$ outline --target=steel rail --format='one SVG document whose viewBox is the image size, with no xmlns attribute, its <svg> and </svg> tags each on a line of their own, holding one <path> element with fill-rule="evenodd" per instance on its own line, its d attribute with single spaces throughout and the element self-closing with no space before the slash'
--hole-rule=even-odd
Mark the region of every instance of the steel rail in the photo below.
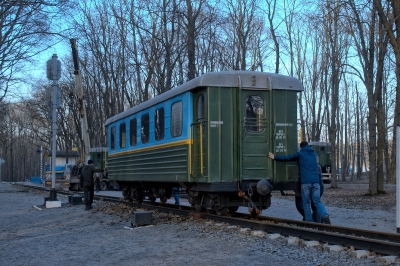
<svg viewBox="0 0 400 266">
<path fill-rule="evenodd" d="M 400 235 L 391 233 L 358 229 L 332 225 L 321 224 L 287 219 L 264 216 L 254 216 L 246 214 L 236 213 L 225 216 L 221 216 L 203 212 L 195 212 L 191 206 L 168 204 L 164 204 L 156 202 L 152 203 L 146 201 L 142 203 L 130 202 L 125 201 L 122 197 L 118 197 L 99 195 L 95 195 L 94 199 L 102 201 L 106 201 L 137 207 L 181 215 L 191 216 L 230 224 L 252 229 L 253 230 L 261 230 L 267 233 L 277 233 L 286 236 L 292 236 L 307 240 L 316 240 L 323 243 L 346 246 L 352 246 L 356 249 L 362 249 L 384 255 L 393 255 L 400 256 Z M 76 192 L 60 191 L 57 193 L 68 195 L 76 194 L 81 192 Z M 22 186 L 45 191 L 48 190 L 41 187 L 22 185 Z"/>
</svg>

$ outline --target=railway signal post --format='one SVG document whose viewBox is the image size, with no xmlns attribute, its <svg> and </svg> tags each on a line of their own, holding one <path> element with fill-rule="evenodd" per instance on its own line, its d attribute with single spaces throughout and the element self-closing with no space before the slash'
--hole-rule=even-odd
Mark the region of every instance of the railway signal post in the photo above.
<svg viewBox="0 0 400 266">
<path fill-rule="evenodd" d="M 400 233 L 400 125 L 397 125 L 396 130 L 396 221 L 397 233 Z"/>
<path fill-rule="evenodd" d="M 61 62 L 56 58 L 58 58 L 56 54 L 53 54 L 52 58 L 47 61 L 47 78 L 53 81 L 51 93 L 51 99 L 47 99 L 48 102 L 51 102 L 51 109 L 49 115 L 52 121 L 52 164 L 51 162 L 52 170 L 52 188 L 50 192 L 50 198 L 46 202 L 46 207 L 49 208 L 57 207 L 61 207 L 61 202 L 57 200 L 56 181 L 55 167 L 56 165 L 56 141 L 57 123 L 56 125 L 57 117 L 57 109 L 60 105 L 61 92 L 58 86 L 58 81 L 61 76 Z"/>
</svg>

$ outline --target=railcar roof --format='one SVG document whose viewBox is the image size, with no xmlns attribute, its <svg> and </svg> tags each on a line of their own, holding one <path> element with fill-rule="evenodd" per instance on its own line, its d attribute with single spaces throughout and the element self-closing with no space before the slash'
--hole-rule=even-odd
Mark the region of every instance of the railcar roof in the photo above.
<svg viewBox="0 0 400 266">
<path fill-rule="evenodd" d="M 296 78 L 273 73 L 250 71 L 222 71 L 220 72 L 210 72 L 189 81 L 149 100 L 131 108 L 110 118 L 107 119 L 105 125 L 106 126 L 113 122 L 152 106 L 180 94 L 194 89 L 200 87 L 225 87 L 240 88 L 240 82 L 242 88 L 257 90 L 258 89 L 272 89 L 270 88 L 277 89 L 299 91 L 303 91 L 303 84 Z"/>
</svg>

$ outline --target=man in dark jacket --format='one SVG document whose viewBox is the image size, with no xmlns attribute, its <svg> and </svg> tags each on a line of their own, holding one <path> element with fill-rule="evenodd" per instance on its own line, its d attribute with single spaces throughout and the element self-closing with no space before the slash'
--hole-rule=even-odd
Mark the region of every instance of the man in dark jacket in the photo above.
<svg viewBox="0 0 400 266">
<path fill-rule="evenodd" d="M 305 221 L 313 221 L 311 210 L 310 202 L 312 198 L 318 212 L 322 219 L 326 224 L 330 224 L 329 216 L 325 208 L 320 199 L 320 188 L 318 168 L 317 156 L 313 149 L 312 149 L 305 140 L 300 143 L 300 151 L 290 155 L 282 156 L 274 156 L 274 154 L 270 152 L 268 156 L 272 159 L 278 161 L 297 161 L 299 169 L 300 174 L 301 192 L 305 217 Z"/>
<path fill-rule="evenodd" d="M 104 171 L 100 169 L 95 169 L 94 164 L 92 160 L 88 160 L 88 164 L 83 167 L 81 172 L 82 180 L 82 184 L 84 192 L 85 203 L 86 207 L 85 210 L 89 210 L 92 209 L 93 198 L 94 194 L 94 184 L 93 173 L 96 172 L 100 172 Z"/>
</svg>

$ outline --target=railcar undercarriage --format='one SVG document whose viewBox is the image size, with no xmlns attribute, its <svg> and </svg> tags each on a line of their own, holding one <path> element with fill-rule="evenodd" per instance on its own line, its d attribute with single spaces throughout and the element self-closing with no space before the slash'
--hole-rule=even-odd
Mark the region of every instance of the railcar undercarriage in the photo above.
<svg viewBox="0 0 400 266">
<path fill-rule="evenodd" d="M 199 190 L 199 186 L 191 183 L 185 183 L 183 187 L 186 188 L 186 192 L 189 204 L 194 207 L 196 211 L 211 210 L 219 215 L 224 215 L 229 212 L 231 213 L 237 211 L 240 206 L 247 206 L 250 213 L 254 215 L 260 214 L 263 209 L 267 209 L 271 204 L 271 197 L 272 185 L 266 180 L 261 180 L 257 182 L 239 184 L 236 189 L 229 191 L 211 191 Z M 166 203 L 168 199 L 172 196 L 172 188 L 179 184 L 169 183 L 119 182 L 125 200 L 142 203 L 144 198 L 148 198 L 151 202 L 155 202 L 158 197 L 161 203 Z"/>
</svg>

